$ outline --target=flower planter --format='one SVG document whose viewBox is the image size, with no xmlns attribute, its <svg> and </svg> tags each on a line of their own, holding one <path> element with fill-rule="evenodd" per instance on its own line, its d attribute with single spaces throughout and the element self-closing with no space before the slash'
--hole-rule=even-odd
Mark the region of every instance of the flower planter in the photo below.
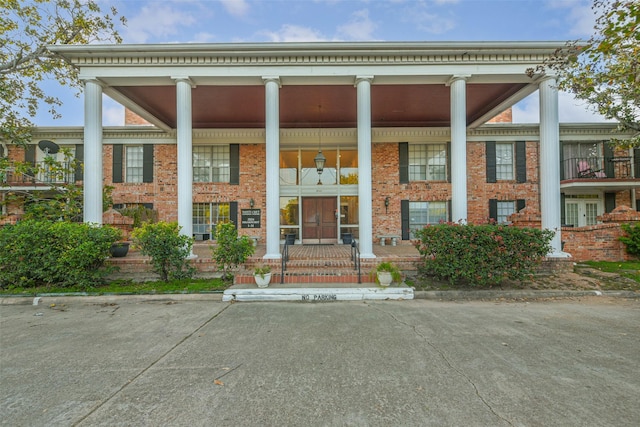
<svg viewBox="0 0 640 427">
<path fill-rule="evenodd" d="M 391 272 L 383 271 L 378 271 L 377 274 L 378 280 L 381 286 L 388 286 L 392 283 L 393 279 L 392 273 Z"/>
<path fill-rule="evenodd" d="M 110 253 L 112 257 L 125 257 L 127 254 L 129 249 L 130 243 L 128 242 L 118 242 L 112 244 L 110 249 Z"/>
<path fill-rule="evenodd" d="M 268 287 L 268 286 L 270 282 L 272 273 L 265 273 L 261 275 L 259 274 L 254 274 L 254 279 L 256 283 L 259 288 L 263 288 Z"/>
</svg>

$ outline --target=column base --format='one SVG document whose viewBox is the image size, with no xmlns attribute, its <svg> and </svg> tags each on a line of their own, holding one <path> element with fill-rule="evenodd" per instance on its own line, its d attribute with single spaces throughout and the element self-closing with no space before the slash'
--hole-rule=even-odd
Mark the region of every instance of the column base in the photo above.
<svg viewBox="0 0 640 427">
<path fill-rule="evenodd" d="M 376 255 L 372 253 L 360 253 L 360 258 L 363 259 L 375 259 L 376 257 Z"/>
<path fill-rule="evenodd" d="M 263 257 L 263 259 L 267 260 L 270 259 L 281 259 L 282 257 L 283 256 L 279 253 L 274 253 L 276 254 L 265 254 Z"/>
</svg>

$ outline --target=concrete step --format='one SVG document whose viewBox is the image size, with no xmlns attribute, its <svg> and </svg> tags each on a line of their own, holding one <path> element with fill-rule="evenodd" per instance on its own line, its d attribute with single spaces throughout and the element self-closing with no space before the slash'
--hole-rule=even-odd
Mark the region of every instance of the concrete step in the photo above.
<svg viewBox="0 0 640 427">
<path fill-rule="evenodd" d="M 345 301 L 380 300 L 407 300 L 414 299 L 414 292 L 412 288 L 405 285 L 389 287 L 382 287 L 370 285 L 354 286 L 347 284 L 336 284 L 318 283 L 281 285 L 272 283 L 266 288 L 259 288 L 246 284 L 234 285 L 224 291 L 223 300 L 228 302 L 269 301 L 325 302 Z"/>
</svg>

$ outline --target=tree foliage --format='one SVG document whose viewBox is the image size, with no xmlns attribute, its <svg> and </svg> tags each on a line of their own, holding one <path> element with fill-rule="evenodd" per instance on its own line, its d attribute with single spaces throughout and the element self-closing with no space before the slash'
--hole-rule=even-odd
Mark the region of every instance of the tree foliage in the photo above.
<svg viewBox="0 0 640 427">
<path fill-rule="evenodd" d="M 95 0 L 0 0 L 0 142 L 15 143 L 23 145 L 30 140 L 31 119 L 35 116 L 40 106 L 47 105 L 51 114 L 55 118 L 60 116 L 56 109 L 62 104 L 59 99 L 44 92 L 40 84 L 46 80 L 57 80 L 62 86 L 81 88 L 77 69 L 62 57 L 48 49 L 48 45 L 85 44 L 100 42 L 122 42 L 114 26 L 118 18 L 124 25 L 125 19 L 118 16 L 117 10 L 113 7 L 105 15 Z"/>
<path fill-rule="evenodd" d="M 631 138 L 613 139 L 619 147 L 640 146 L 640 3 L 636 0 L 594 0 L 592 8 L 597 18 L 594 28 L 595 32 L 587 41 L 569 41 L 564 49 L 559 49 L 543 64 L 534 69 L 530 69 L 526 72 L 531 76 L 538 72 L 552 72 L 559 76 L 559 89 L 572 93 L 579 99 L 586 101 L 593 109 L 608 119 L 615 119 L 619 124 L 618 131 L 633 133 Z"/>
</svg>

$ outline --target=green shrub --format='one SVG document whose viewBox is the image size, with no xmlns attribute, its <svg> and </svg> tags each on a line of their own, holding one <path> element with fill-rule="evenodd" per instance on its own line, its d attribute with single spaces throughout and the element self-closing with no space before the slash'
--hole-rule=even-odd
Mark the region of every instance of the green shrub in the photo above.
<svg viewBox="0 0 640 427">
<path fill-rule="evenodd" d="M 424 264 L 421 269 L 424 273 L 448 280 L 452 284 L 464 282 L 470 285 L 480 285 L 499 284 L 503 279 L 522 280 L 533 273 L 535 267 L 550 250 L 550 242 L 553 236 L 553 231 L 497 225 L 477 225 L 442 224 L 428 226 L 415 232 L 416 238 L 415 245 L 422 256 Z"/>
<path fill-rule="evenodd" d="M 191 278 L 195 273 L 195 269 L 189 262 L 187 258 L 190 256 L 193 243 L 193 238 L 180 234 L 180 228 L 176 222 L 159 222 L 157 223 L 145 223 L 140 227 L 133 230 L 132 235 L 132 239 L 135 245 L 140 248 L 141 253 L 151 257 L 151 263 L 154 272 L 160 275 L 161 280 L 166 281 L 177 279 Z"/>
<path fill-rule="evenodd" d="M 638 256 L 640 253 L 640 222 L 633 225 L 629 224 L 621 224 L 621 228 L 628 235 L 618 238 L 625 244 L 627 253 Z"/>
<path fill-rule="evenodd" d="M 244 263 L 248 257 L 252 255 L 255 249 L 252 240 L 247 236 L 238 237 L 238 233 L 234 224 L 230 223 L 218 223 L 215 232 L 216 245 L 212 247 L 212 257 L 216 264 L 219 271 L 223 271 L 222 280 L 230 280 L 234 277 L 230 272 L 239 265 Z"/>
<path fill-rule="evenodd" d="M 111 227 L 98 227 L 81 223 L 26 220 L 13 225 L 6 225 L 0 229 L 0 288 L 14 287 L 55 286 L 59 287 L 78 286 L 89 289 L 103 282 L 104 276 L 114 269 L 105 267 L 105 261 L 109 256 L 110 245 L 121 237 L 120 231 Z"/>
</svg>

